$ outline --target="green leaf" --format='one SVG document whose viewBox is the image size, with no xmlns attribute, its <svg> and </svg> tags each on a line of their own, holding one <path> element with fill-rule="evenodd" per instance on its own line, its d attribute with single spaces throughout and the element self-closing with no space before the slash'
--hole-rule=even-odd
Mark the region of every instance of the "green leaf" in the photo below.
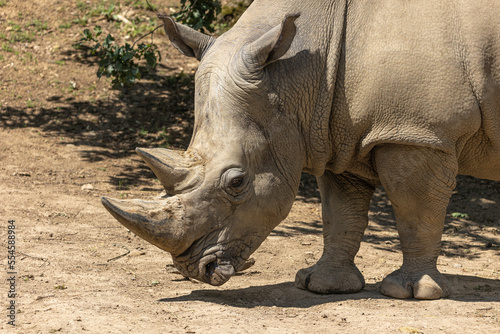
<svg viewBox="0 0 500 334">
<path fill-rule="evenodd" d="M 147 63 L 150 68 L 155 68 L 157 61 L 156 56 L 154 52 L 155 51 L 146 51 L 144 54 L 145 60 L 146 58 Z"/>
<path fill-rule="evenodd" d="M 467 213 L 466 213 L 455 212 L 450 215 L 454 218 L 467 218 L 469 217 Z"/>
<path fill-rule="evenodd" d="M 106 37 L 104 42 L 103 45 L 105 48 L 109 48 L 114 40 L 115 40 L 109 33 L 107 37 Z"/>
<path fill-rule="evenodd" d="M 122 57 L 122 59 L 124 62 L 128 62 L 129 61 L 134 57 L 134 53 L 132 52 L 125 52 Z"/>
<path fill-rule="evenodd" d="M 83 34 L 85 38 L 86 39 L 90 41 L 91 39 L 92 41 L 92 34 L 89 29 L 85 29 L 83 32 Z"/>
<path fill-rule="evenodd" d="M 159 58 L 161 61 L 161 56 L 157 46 L 153 43 L 146 44 L 142 43 L 137 46 L 126 43 L 122 46 L 115 43 L 115 38 L 109 34 L 103 39 L 97 40 L 96 38 L 103 33 L 101 27 L 97 26 L 94 29 L 95 35 L 95 39 L 89 29 L 84 30 L 84 36 L 79 43 L 94 42 L 93 48 L 91 47 L 92 53 L 97 54 L 98 58 L 97 63 L 98 67 L 96 75 L 100 79 L 103 75 L 112 79 L 111 83 L 114 88 L 129 86 L 133 84 L 143 76 L 148 71 L 155 68 Z M 137 65 L 134 60 L 146 61 L 146 69 Z"/>
<path fill-rule="evenodd" d="M 96 36 L 96 38 L 100 36 L 102 34 L 102 30 L 100 26 L 96 26 L 95 25 L 94 30 L 96 34 L 95 38 Z"/>
</svg>

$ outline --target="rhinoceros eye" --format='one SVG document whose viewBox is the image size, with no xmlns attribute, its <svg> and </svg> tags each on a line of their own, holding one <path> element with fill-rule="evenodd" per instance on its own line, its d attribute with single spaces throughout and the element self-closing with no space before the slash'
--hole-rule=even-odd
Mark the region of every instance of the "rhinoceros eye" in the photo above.
<svg viewBox="0 0 500 334">
<path fill-rule="evenodd" d="M 231 187 L 235 188 L 239 188 L 243 183 L 244 179 L 241 175 L 241 177 L 237 177 L 231 180 L 231 184 L 230 182 Z"/>
<path fill-rule="evenodd" d="M 223 183 L 225 186 L 225 191 L 234 196 L 238 195 L 246 185 L 245 179 L 245 173 L 241 169 L 233 168 L 226 171 L 223 176 Z"/>
</svg>

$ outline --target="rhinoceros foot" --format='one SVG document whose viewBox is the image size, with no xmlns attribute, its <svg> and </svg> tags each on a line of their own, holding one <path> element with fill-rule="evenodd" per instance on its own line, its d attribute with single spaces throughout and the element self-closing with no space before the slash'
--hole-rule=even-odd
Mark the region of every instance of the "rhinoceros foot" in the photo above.
<svg viewBox="0 0 500 334">
<path fill-rule="evenodd" d="M 318 263 L 311 267 L 302 269 L 297 272 L 295 282 L 295 286 L 301 289 L 308 290 L 315 293 L 325 294 L 336 293 L 354 293 L 359 291 L 364 287 L 365 283 L 364 279 L 357 267 L 353 264 L 339 266 L 330 264 L 324 262 L 318 261 Z"/>
<path fill-rule="evenodd" d="M 409 273 L 400 269 L 395 271 L 389 275 L 383 280 L 381 288 L 381 293 L 388 296 L 396 298 L 411 298 L 413 297 L 417 299 L 437 299 L 449 296 L 451 292 L 450 285 L 444 276 L 436 270 L 430 270 L 414 273 Z"/>
</svg>

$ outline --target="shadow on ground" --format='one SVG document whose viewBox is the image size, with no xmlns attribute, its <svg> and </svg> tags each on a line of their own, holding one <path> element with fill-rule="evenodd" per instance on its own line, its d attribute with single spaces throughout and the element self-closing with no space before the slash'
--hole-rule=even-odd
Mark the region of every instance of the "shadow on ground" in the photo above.
<svg viewBox="0 0 500 334">
<path fill-rule="evenodd" d="M 59 138 L 58 144 L 91 147 L 80 152 L 82 158 L 88 162 L 111 161 L 127 157 L 140 160 L 135 151 L 135 147 L 160 147 L 183 148 L 187 147 L 193 130 L 193 118 L 194 74 L 168 72 L 173 74 L 168 75 L 152 74 L 140 84 L 116 91 L 106 91 L 90 93 L 86 91 L 80 95 L 89 94 L 87 98 L 66 94 L 48 96 L 41 106 L 15 108 L 10 106 L 0 107 L 0 128 L 6 129 L 21 128 L 33 128 L 43 136 Z M 143 163 L 141 168 L 125 168 L 118 176 L 110 176 L 109 183 L 117 186 L 127 182 L 140 185 L 141 180 L 154 178 L 153 173 Z M 169 68 L 163 67 L 161 73 L 166 72 Z"/>
<path fill-rule="evenodd" d="M 181 73 L 168 76 L 154 76 L 154 80 L 148 81 L 130 88 L 121 90 L 117 96 L 97 100 L 79 101 L 61 96 L 49 96 L 45 105 L 50 107 L 24 108 L 13 108 L 9 106 L 2 108 L 0 115 L 0 123 L 3 128 L 12 128 L 27 127 L 38 128 L 43 134 L 53 136 L 64 136 L 71 144 L 92 146 L 110 149 L 111 153 L 100 150 L 94 151 L 90 150 L 85 153 L 85 158 L 91 161 L 118 158 L 134 154 L 134 149 L 139 145 L 186 147 L 191 136 L 193 120 L 193 75 L 186 75 Z"/>
<path fill-rule="evenodd" d="M 297 289 L 292 282 L 283 283 L 260 286 L 255 286 L 246 288 L 220 291 L 215 288 L 210 290 L 194 290 L 190 294 L 176 297 L 159 299 L 160 302 L 166 302 L 170 303 L 175 302 L 200 301 L 243 308 L 265 307 L 306 308 L 317 305 L 329 303 L 336 303 L 348 300 L 389 299 L 394 299 L 383 295 L 379 291 L 380 287 L 380 283 L 366 285 L 365 289 L 358 293 L 352 294 L 340 294 L 324 295 L 316 294 L 306 291 Z M 452 285 L 455 292 L 449 299 L 460 301 L 466 301 L 470 302 L 479 301 L 485 301 L 484 295 L 479 296 L 480 292 L 488 292 L 489 297 L 486 300 L 497 301 L 500 299 L 500 280 L 493 280 L 484 278 L 462 275 L 445 275 Z M 411 303 L 420 301 L 411 299 L 404 302 Z"/>
<path fill-rule="evenodd" d="M 480 179 L 468 176 L 458 176 L 457 185 L 449 205 L 445 222 L 444 235 L 451 237 L 458 237 L 460 241 L 455 238 L 444 238 L 441 254 L 450 257 L 460 257 L 470 259 L 477 258 L 482 251 L 493 249 L 500 255 L 500 245 L 496 236 L 500 233 L 500 182 Z M 393 208 L 383 188 L 379 187 L 375 192 L 370 205 L 368 233 L 364 236 L 363 241 L 373 244 L 375 248 L 386 251 L 401 252 Z M 297 234 L 322 234 L 322 221 L 317 220 L 310 222 L 294 222 L 272 232 L 272 235 L 292 237 Z M 303 174 L 297 200 L 310 203 L 320 203 L 320 197 L 314 177 L 308 174 Z M 490 233 L 483 233 L 486 229 Z"/>
<path fill-rule="evenodd" d="M 464 257 L 470 259 L 477 257 L 478 252 L 493 249 L 500 253 L 500 245 L 495 237 L 500 231 L 500 182 L 478 179 L 468 176 L 457 176 L 457 186 L 450 201 L 445 222 L 444 235 L 449 236 L 459 236 L 463 238 L 463 242 L 443 241 L 442 254 L 448 256 Z M 392 231 L 392 235 L 374 239 L 370 236 L 365 237 L 365 241 L 376 243 L 383 249 L 395 251 L 400 251 L 394 213 L 390 201 L 382 188 L 378 188 L 372 200 L 369 215 L 371 223 L 369 227 L 372 231 Z M 486 228 L 493 232 L 487 236 L 483 233 Z"/>
</svg>

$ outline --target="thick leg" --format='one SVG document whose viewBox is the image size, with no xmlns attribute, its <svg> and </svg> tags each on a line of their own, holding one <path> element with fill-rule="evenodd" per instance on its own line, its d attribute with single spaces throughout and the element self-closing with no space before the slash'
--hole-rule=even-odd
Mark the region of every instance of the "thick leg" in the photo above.
<svg viewBox="0 0 500 334">
<path fill-rule="evenodd" d="M 374 187 L 360 180 L 348 175 L 336 175 L 327 170 L 324 175 L 318 179 L 322 202 L 324 245 L 323 255 L 315 265 L 301 270 L 297 273 L 295 283 L 297 287 L 319 293 L 350 293 L 360 291 L 364 286 L 365 282 L 363 276 L 354 264 L 354 258 L 359 249 L 360 243 L 368 222 L 368 213 L 370 201 L 374 191 Z"/>
<path fill-rule="evenodd" d="M 392 273 L 382 281 L 381 292 L 386 295 L 398 298 L 436 299 L 447 296 L 451 293 L 449 284 L 436 268 L 437 259 L 441 248 L 441 239 L 447 207 L 453 190 L 455 186 L 457 171 L 457 163 L 454 156 L 428 148 L 398 145 L 385 145 L 376 149 L 375 153 L 376 167 L 381 181 L 394 208 L 403 256 L 403 263 L 400 269 Z"/>
</svg>

